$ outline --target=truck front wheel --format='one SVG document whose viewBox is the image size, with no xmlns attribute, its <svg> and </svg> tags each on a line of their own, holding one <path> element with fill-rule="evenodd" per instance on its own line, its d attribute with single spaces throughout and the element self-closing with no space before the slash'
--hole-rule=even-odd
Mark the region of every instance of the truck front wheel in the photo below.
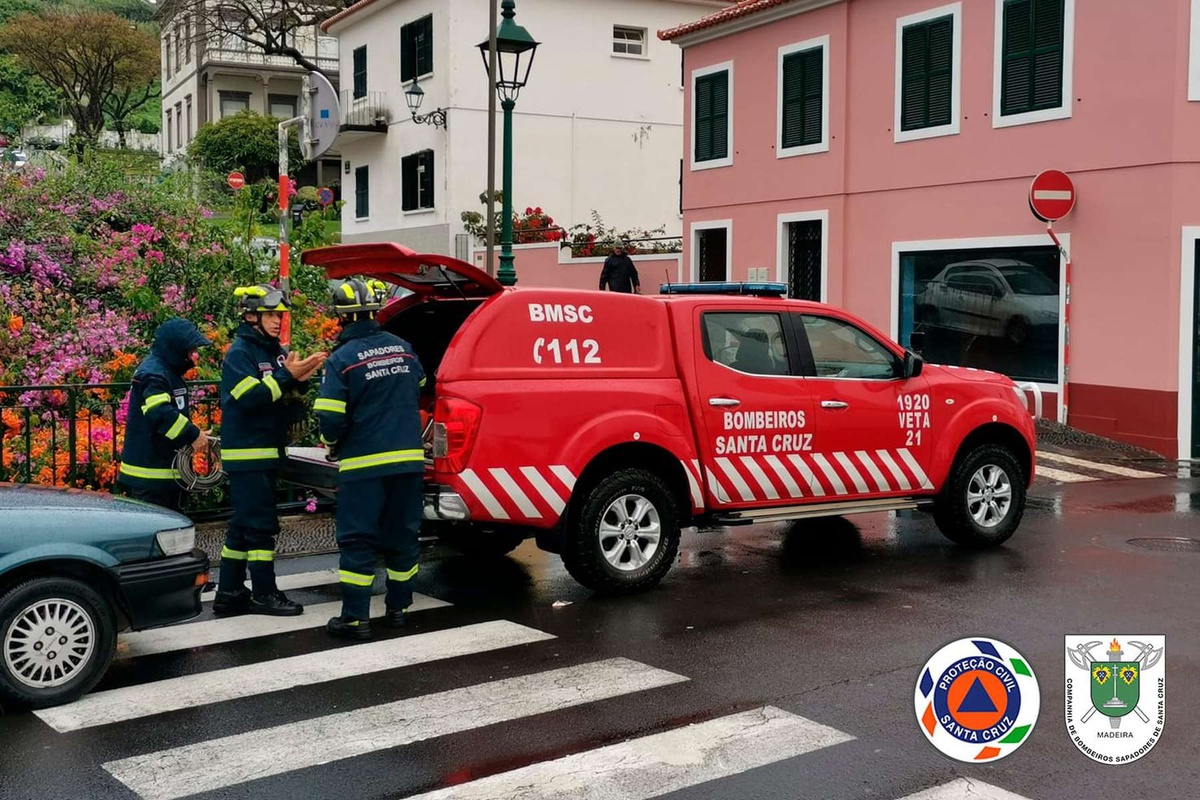
<svg viewBox="0 0 1200 800">
<path fill-rule="evenodd" d="M 660 477 L 644 469 L 630 468 L 617 471 L 592 487 L 585 496 L 579 512 L 565 538 L 562 557 L 567 570 L 581 584 L 599 593 L 624 594 L 645 590 L 657 584 L 669 570 L 677 555 L 681 535 L 675 499 L 667 485 Z"/>
<path fill-rule="evenodd" d="M 934 507 L 934 519 L 940 531 L 953 542 L 970 547 L 996 547 L 1011 537 L 1020 523 L 1025 507 L 1025 481 L 1019 462 L 1009 450 L 999 445 L 987 444 L 975 448 L 957 462 L 942 494 Z"/>
</svg>

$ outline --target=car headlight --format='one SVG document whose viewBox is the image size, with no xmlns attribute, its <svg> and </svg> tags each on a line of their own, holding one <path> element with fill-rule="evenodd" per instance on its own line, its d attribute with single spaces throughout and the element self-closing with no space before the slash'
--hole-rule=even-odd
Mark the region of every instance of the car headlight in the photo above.
<svg viewBox="0 0 1200 800">
<path fill-rule="evenodd" d="M 171 556 L 189 553 L 195 547 L 195 529 L 193 525 L 188 527 L 170 530 L 159 531 L 156 535 L 156 540 L 164 555 Z"/>
</svg>

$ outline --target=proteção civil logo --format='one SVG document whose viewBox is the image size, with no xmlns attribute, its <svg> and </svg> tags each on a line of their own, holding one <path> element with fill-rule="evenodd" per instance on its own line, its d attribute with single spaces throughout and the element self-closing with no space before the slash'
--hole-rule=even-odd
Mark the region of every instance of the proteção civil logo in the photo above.
<svg viewBox="0 0 1200 800">
<path fill-rule="evenodd" d="M 981 763 L 997 760 L 1010 754 L 1028 739 L 1037 721 L 1040 708 L 1040 693 L 1037 679 L 1027 661 L 1016 649 L 999 640 L 982 637 L 959 639 L 944 646 L 929 659 L 920 674 L 914 694 L 914 707 L 918 722 L 927 739 L 944 754 L 959 761 Z"/>
</svg>

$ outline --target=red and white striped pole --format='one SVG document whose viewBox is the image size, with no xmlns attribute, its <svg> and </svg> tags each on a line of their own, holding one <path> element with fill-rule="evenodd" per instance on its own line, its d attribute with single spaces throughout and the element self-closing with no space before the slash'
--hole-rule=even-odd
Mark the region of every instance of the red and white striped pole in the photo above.
<svg viewBox="0 0 1200 800">
<path fill-rule="evenodd" d="M 279 253 L 280 259 L 280 287 L 286 300 L 290 303 L 290 248 L 288 234 L 290 180 L 288 176 L 288 127 L 301 118 L 297 118 L 278 124 L 279 161 L 278 201 L 280 212 Z M 280 338 L 280 343 L 286 347 L 290 342 L 290 314 L 284 314 Z"/>
<path fill-rule="evenodd" d="M 1064 277 L 1064 312 L 1063 323 L 1064 331 L 1063 354 L 1063 379 L 1062 392 L 1060 400 L 1061 409 L 1060 422 L 1068 424 L 1069 377 L 1070 357 L 1071 263 L 1069 251 L 1063 245 L 1053 229 L 1053 222 L 1047 222 L 1047 233 L 1059 250 L 1065 260 Z"/>
</svg>

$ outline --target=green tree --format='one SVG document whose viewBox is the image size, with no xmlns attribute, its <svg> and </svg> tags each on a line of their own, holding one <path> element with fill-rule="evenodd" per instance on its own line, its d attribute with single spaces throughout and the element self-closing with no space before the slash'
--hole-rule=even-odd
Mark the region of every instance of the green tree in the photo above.
<svg viewBox="0 0 1200 800">
<path fill-rule="evenodd" d="M 56 114 L 59 106 L 59 99 L 56 93 L 36 76 L 22 68 L 14 56 L 0 53 L 0 133 L 17 134 L 25 125 Z"/>
<path fill-rule="evenodd" d="M 243 111 L 217 122 L 205 125 L 200 128 L 189 148 L 189 155 L 200 162 L 206 170 L 222 174 L 235 170 L 241 170 L 250 184 L 265 178 L 278 176 L 278 120 L 250 111 Z M 289 159 L 289 172 L 297 172 L 304 162 L 300 152 L 296 130 L 292 129 L 290 138 Z"/>
<path fill-rule="evenodd" d="M 14 55 L 22 66 L 59 92 L 75 127 L 76 147 L 79 152 L 96 143 L 105 127 L 106 117 L 124 119 L 151 101 L 149 89 L 160 74 L 159 41 L 149 29 L 137 26 L 111 13 L 63 13 L 58 11 L 42 15 L 23 14 L 12 18 L 0 30 L 0 48 Z"/>
</svg>

